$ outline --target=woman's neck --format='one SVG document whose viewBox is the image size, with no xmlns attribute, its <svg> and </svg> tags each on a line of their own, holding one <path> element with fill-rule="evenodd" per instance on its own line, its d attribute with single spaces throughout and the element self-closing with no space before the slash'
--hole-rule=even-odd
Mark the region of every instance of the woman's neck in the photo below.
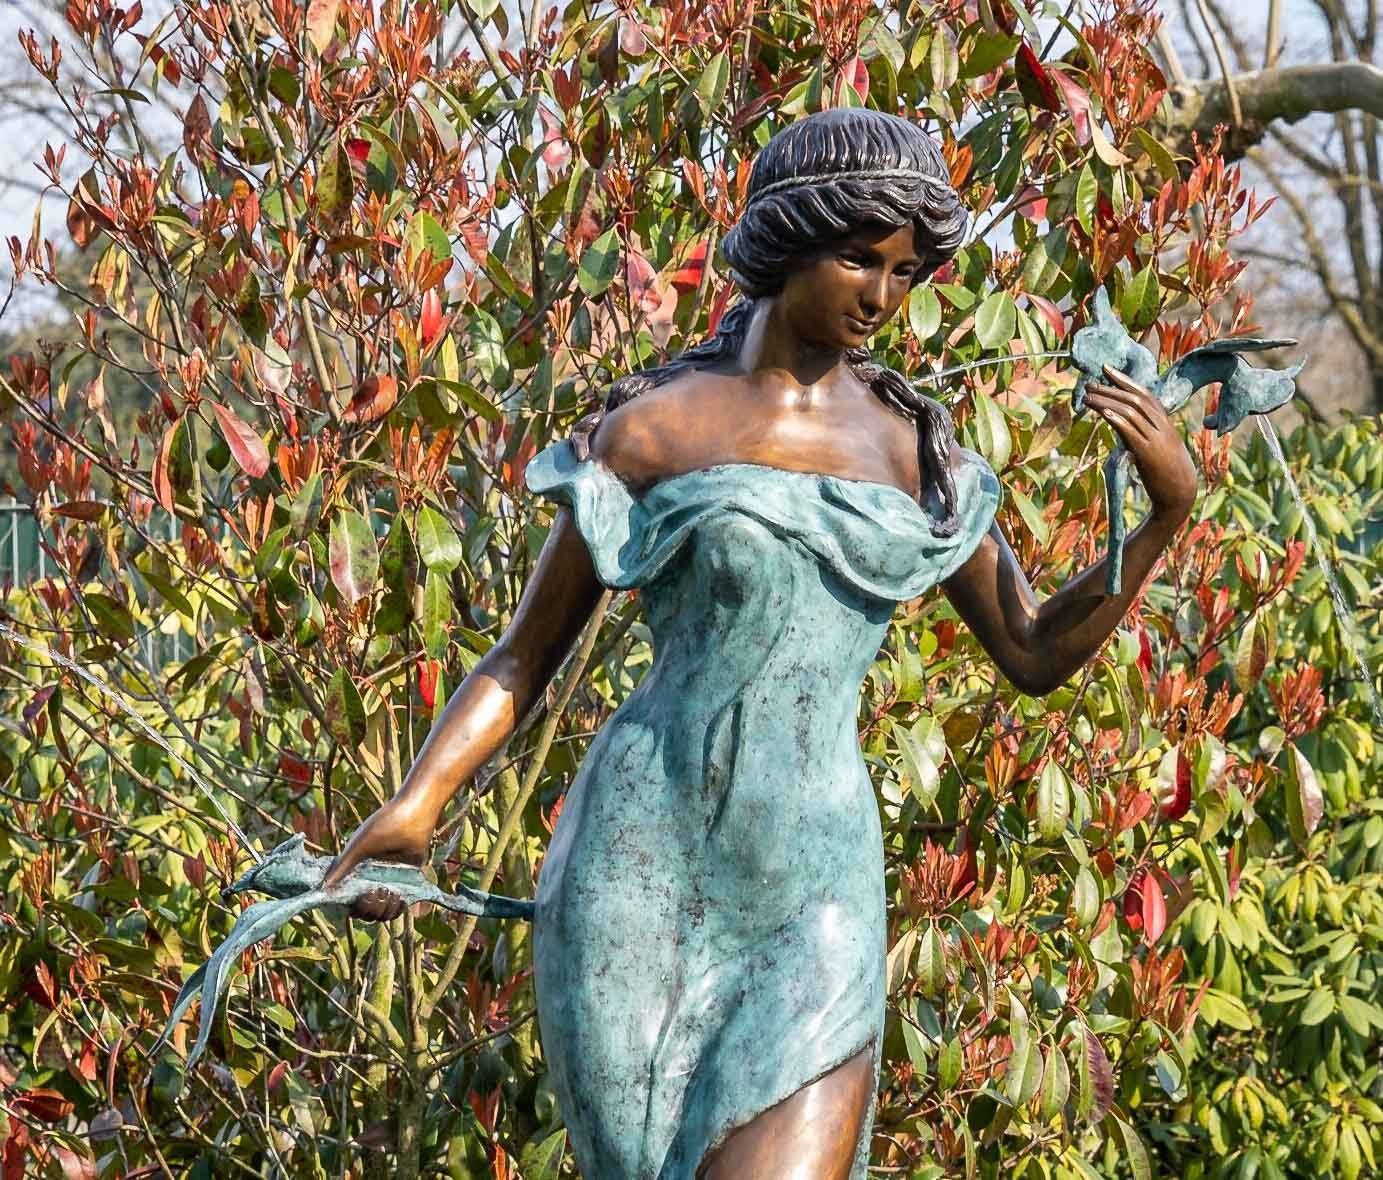
<svg viewBox="0 0 1383 1180">
<path fill-rule="evenodd" d="M 757 301 L 737 359 L 739 368 L 768 396 L 790 400 L 796 405 L 818 404 L 841 386 L 848 373 L 844 350 L 805 340 L 796 333 L 783 315 L 779 301 L 772 297 L 762 297 Z"/>
</svg>

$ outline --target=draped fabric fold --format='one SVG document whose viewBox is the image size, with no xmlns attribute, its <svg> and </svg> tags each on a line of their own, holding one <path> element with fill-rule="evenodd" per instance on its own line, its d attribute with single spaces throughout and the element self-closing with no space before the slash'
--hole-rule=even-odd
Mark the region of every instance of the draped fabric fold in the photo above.
<svg viewBox="0 0 1383 1180">
<path fill-rule="evenodd" d="M 934 491 L 929 491 L 925 510 L 901 489 L 888 485 L 746 463 L 723 464 L 664 479 L 636 498 L 619 477 L 595 459 L 576 460 L 570 441 L 558 441 L 533 458 L 525 470 L 528 489 L 570 505 L 603 584 L 616 589 L 636 588 L 653 580 L 707 515 L 729 510 L 745 514 L 804 544 L 842 579 L 866 595 L 896 601 L 910 600 L 951 575 L 972 553 L 992 521 L 1000 498 L 1000 485 L 992 469 L 978 454 L 962 449 L 963 465 L 955 474 L 957 502 L 963 506 L 963 524 L 953 537 L 935 537 L 930 524 L 942 508 Z"/>
</svg>

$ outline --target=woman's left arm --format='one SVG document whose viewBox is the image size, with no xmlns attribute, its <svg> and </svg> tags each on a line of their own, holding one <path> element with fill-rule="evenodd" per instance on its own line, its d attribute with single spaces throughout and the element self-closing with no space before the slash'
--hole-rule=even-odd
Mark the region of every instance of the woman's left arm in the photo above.
<svg viewBox="0 0 1383 1180">
<path fill-rule="evenodd" d="M 1156 561 L 1190 514 L 1197 490 L 1197 471 L 1168 413 L 1155 396 L 1123 374 L 1106 367 L 1107 384 L 1090 384 L 1086 402 L 1117 430 L 1131 454 L 1153 506 L 1150 516 L 1127 536 L 1123 560 L 1123 588 L 1117 596 L 1105 593 L 1107 556 L 1070 579 L 1048 598 L 1039 602 L 996 522 L 968 560 L 942 586 L 948 598 L 1007 679 L 1026 694 L 1041 695 L 1056 689 L 1098 652 L 1122 619 Z"/>
</svg>

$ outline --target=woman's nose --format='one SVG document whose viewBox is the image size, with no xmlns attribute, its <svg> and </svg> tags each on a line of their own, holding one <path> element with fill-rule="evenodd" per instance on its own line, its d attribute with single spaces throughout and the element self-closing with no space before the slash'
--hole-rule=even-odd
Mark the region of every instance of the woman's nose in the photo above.
<svg viewBox="0 0 1383 1180">
<path fill-rule="evenodd" d="M 886 304 L 887 298 L 887 279 L 882 274 L 877 281 L 867 282 L 862 285 L 859 294 L 859 300 L 862 308 L 873 318 Z"/>
</svg>

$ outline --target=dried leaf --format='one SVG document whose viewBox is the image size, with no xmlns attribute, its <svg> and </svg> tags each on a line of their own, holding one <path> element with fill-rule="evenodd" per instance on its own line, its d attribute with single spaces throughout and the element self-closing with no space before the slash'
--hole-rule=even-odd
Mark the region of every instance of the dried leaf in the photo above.
<svg viewBox="0 0 1383 1180">
<path fill-rule="evenodd" d="M 319 54 L 325 53 L 333 39 L 341 0 L 310 0 L 307 10 L 306 20 L 308 37 Z"/>
</svg>

